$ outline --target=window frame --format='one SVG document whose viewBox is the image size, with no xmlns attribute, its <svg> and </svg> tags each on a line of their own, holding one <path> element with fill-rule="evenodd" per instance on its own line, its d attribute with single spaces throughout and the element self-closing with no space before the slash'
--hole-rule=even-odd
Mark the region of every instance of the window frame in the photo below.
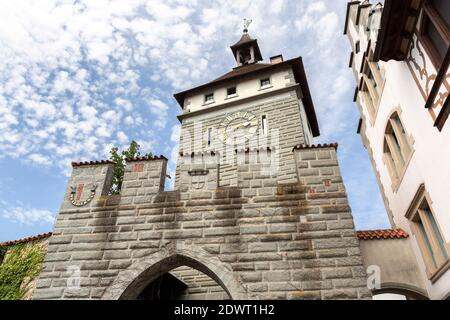
<svg viewBox="0 0 450 320">
<path fill-rule="evenodd" d="M 228 99 L 233 98 L 238 96 L 237 91 L 237 86 L 233 86 L 226 88 L 226 98 Z M 235 93 L 231 94 L 229 94 L 228 90 L 231 90 L 229 89 L 234 89 Z"/>
<path fill-rule="evenodd" d="M 268 132 L 268 121 L 267 116 L 268 115 L 264 114 L 262 115 L 261 116 L 261 131 L 262 135 L 267 136 Z"/>
<path fill-rule="evenodd" d="M 366 106 L 368 110 L 369 116 L 370 121 L 372 126 L 374 125 L 377 113 L 378 108 L 377 110 L 375 103 L 366 83 L 366 80 L 364 80 L 363 83 L 361 90 L 360 90 L 364 98 L 364 101 L 366 101 Z M 364 74 L 363 77 L 364 79 Z"/>
<path fill-rule="evenodd" d="M 405 215 L 409 222 L 413 233 L 416 239 L 419 250 L 424 262 L 427 276 L 429 280 L 433 283 L 450 268 L 450 244 L 445 238 L 441 228 L 436 218 L 435 212 L 432 206 L 433 202 L 431 200 L 430 196 L 426 190 L 425 185 L 421 183 Z M 424 208 L 425 204 L 430 214 L 436 228 L 431 225 L 430 217 Z M 443 249 L 438 242 L 436 232 L 438 233 L 443 243 Z"/>
<path fill-rule="evenodd" d="M 204 94 L 204 105 L 206 105 L 211 104 L 215 102 L 214 94 L 213 92 L 211 93 Z M 208 97 L 211 96 L 212 98 L 213 99 L 209 100 L 206 98 Z"/>
<path fill-rule="evenodd" d="M 206 133 L 206 139 L 207 147 L 210 147 L 212 144 L 212 137 L 213 133 L 212 132 L 213 128 L 209 127 L 211 128 L 207 128 Z"/>
<path fill-rule="evenodd" d="M 423 44 L 424 48 L 436 70 L 439 70 L 441 66 L 445 56 L 441 57 L 439 51 L 436 47 L 433 42 L 427 34 L 427 24 L 431 23 L 436 30 L 441 39 L 448 48 L 450 45 L 450 28 L 444 20 L 432 5 L 429 0 L 426 0 L 423 6 L 421 13 L 421 20 L 419 25 L 420 27 L 418 34 L 420 39 Z"/>
<path fill-rule="evenodd" d="M 401 112 L 401 108 L 396 108 L 390 115 L 385 126 L 383 142 L 383 160 L 387 167 L 392 183 L 392 188 L 395 193 L 397 191 L 405 174 L 410 161 L 411 161 L 414 151 L 413 145 L 415 140 L 408 133 L 400 117 Z M 403 132 L 400 127 L 400 125 L 403 129 Z"/>
<path fill-rule="evenodd" d="M 369 117 L 372 127 L 376 120 L 384 89 L 385 82 L 385 78 L 380 66 L 379 70 L 376 66 L 377 62 L 372 61 L 373 55 L 373 50 L 369 49 L 368 55 L 364 55 L 363 65 L 361 73 L 362 73 L 362 83 L 361 90 L 363 93 L 364 98 L 368 101 Z M 375 82 L 376 88 L 374 85 Z"/>
<path fill-rule="evenodd" d="M 269 88 L 273 87 L 272 86 L 271 79 L 270 77 L 267 77 L 259 79 L 260 89 L 261 90 Z M 268 83 L 268 84 L 263 85 L 263 81 L 266 81 L 267 79 Z"/>
</svg>

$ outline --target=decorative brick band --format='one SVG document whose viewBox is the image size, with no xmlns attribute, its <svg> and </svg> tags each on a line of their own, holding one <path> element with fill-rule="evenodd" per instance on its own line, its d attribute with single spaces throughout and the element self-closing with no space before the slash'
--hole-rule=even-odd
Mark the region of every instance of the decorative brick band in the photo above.
<svg viewBox="0 0 450 320">
<path fill-rule="evenodd" d="M 328 144 L 316 144 L 310 145 L 300 144 L 293 147 L 292 151 L 296 150 L 309 149 L 325 148 L 329 148 L 331 147 L 337 150 L 338 147 L 338 143 L 332 143 Z"/>
<path fill-rule="evenodd" d="M 113 161 L 109 160 L 93 160 L 95 161 L 90 161 L 72 162 L 72 167 L 83 166 L 92 165 L 109 164 L 115 164 Z"/>
<path fill-rule="evenodd" d="M 396 229 L 391 229 L 373 230 L 369 230 L 357 231 L 357 237 L 361 240 L 394 239 L 407 238 L 410 236 L 402 229 L 398 228 Z"/>
<path fill-rule="evenodd" d="M 0 243 L 2 245 L 10 246 L 13 245 L 30 242 L 32 241 L 44 239 L 50 237 L 52 234 L 52 232 L 47 232 L 49 233 L 40 234 L 24 238 L 16 240 L 9 241 Z"/>
<path fill-rule="evenodd" d="M 145 161 L 151 161 L 160 160 L 165 159 L 163 160 L 168 160 L 167 158 L 162 155 L 158 156 L 140 156 L 133 158 L 127 158 L 126 161 L 128 162 Z"/>
</svg>

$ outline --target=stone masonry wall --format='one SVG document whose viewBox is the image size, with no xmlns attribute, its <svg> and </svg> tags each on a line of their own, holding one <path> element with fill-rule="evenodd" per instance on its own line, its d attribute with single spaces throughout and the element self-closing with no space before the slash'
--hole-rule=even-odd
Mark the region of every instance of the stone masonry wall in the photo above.
<svg viewBox="0 0 450 320">
<path fill-rule="evenodd" d="M 263 175 L 261 169 L 265 165 L 257 154 L 258 163 L 248 162 L 237 166 L 237 187 L 218 187 L 215 169 L 204 170 L 208 164 L 185 167 L 191 173 L 184 178 L 199 182 L 202 188 L 196 189 L 191 186 L 186 190 L 162 191 L 167 162 L 165 158 L 143 158 L 128 162 L 124 179 L 124 189 L 121 196 L 98 194 L 86 206 L 74 207 L 70 201 L 71 184 L 91 183 L 102 175 L 108 185 L 110 164 L 96 163 L 84 166 L 76 165 L 50 241 L 44 268 L 38 280 L 33 299 L 70 299 L 133 298 L 152 279 L 174 268 L 184 265 L 198 269 L 222 285 L 232 298 L 271 299 L 323 299 L 346 298 L 356 299 L 369 298 L 371 294 L 366 287 L 366 276 L 343 183 L 336 158 L 336 146 L 308 147 L 300 145 L 290 151 L 296 165 L 297 176 L 295 182 L 281 184 L 276 174 Z M 96 175 L 84 174 L 93 171 Z M 249 151 L 247 160 L 252 157 Z"/>
<path fill-rule="evenodd" d="M 228 300 L 229 298 L 227 293 L 223 289 L 220 285 L 219 285 L 212 279 L 206 275 L 199 271 L 185 266 L 174 269 L 170 273 L 174 275 L 179 279 L 186 283 L 188 287 L 181 297 L 178 298 L 181 300 Z"/>
</svg>

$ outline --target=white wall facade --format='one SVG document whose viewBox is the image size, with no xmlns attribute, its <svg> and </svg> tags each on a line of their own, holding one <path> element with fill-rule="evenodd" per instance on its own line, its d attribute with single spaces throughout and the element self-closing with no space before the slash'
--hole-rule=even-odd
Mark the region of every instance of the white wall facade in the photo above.
<svg viewBox="0 0 450 320">
<path fill-rule="evenodd" d="M 431 63 L 426 63 L 428 58 L 425 54 L 421 68 L 422 76 L 415 70 L 417 66 L 412 61 L 417 54 L 414 50 L 420 50 L 420 43 L 416 42 L 410 56 L 404 61 L 378 62 L 384 81 L 374 117 L 369 114 L 368 103 L 359 90 L 357 100 L 361 113 L 362 123 L 360 131 L 363 142 L 369 153 L 383 194 L 388 213 L 392 224 L 407 231 L 430 299 L 446 299 L 450 291 L 450 269 L 433 282 L 430 281 L 419 245 L 411 226 L 411 222 L 405 216 L 421 184 L 423 183 L 431 201 L 430 206 L 448 249 L 450 238 L 450 123 L 446 123 L 440 132 L 434 125 L 436 115 L 439 111 L 439 106 L 429 109 L 425 109 L 426 97 L 432 88 L 423 81 L 423 74 L 430 76 L 436 75 L 437 71 Z M 369 39 L 371 39 L 370 48 L 375 49 L 382 6 L 373 6 L 361 9 L 359 25 L 355 26 L 355 20 L 349 15 L 347 31 L 354 55 L 352 67 L 358 87 L 362 76 L 361 67 Z M 384 135 L 389 118 L 397 110 L 412 147 L 412 155 L 396 185 L 393 184 L 384 156 Z M 358 40 L 360 44 L 360 53 L 355 53 L 355 44 Z M 358 10 L 359 5 L 354 3 L 349 10 Z M 370 10 L 375 10 L 369 17 Z"/>
<path fill-rule="evenodd" d="M 292 69 L 289 67 L 275 72 L 273 71 L 262 73 L 255 77 L 244 79 L 241 77 L 237 78 L 235 83 L 231 82 L 217 87 L 213 89 L 209 88 L 203 91 L 197 91 L 191 95 L 185 97 L 185 112 L 192 112 L 221 105 L 226 103 L 240 100 L 251 97 L 256 97 L 261 94 L 283 88 L 292 83 L 291 82 Z M 214 93 L 214 102 L 212 103 L 205 104 L 205 94 L 209 94 Z M 236 95 L 231 97 L 227 97 L 227 88 L 236 86 Z M 270 86 L 261 88 L 260 83 L 260 79 L 270 78 Z"/>
</svg>

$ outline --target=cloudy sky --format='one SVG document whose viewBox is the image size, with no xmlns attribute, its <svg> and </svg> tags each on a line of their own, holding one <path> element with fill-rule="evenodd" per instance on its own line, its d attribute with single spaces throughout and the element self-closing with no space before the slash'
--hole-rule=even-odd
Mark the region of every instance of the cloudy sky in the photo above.
<svg viewBox="0 0 450 320">
<path fill-rule="evenodd" d="M 229 46 L 238 40 L 242 31 L 242 18 L 251 18 L 250 34 L 257 38 L 264 58 L 282 53 L 286 59 L 303 56 L 322 135 L 316 142 L 336 142 L 340 144 L 338 154 L 357 229 L 388 227 L 388 222 L 371 166 L 356 130 L 359 118 L 357 108 L 352 101 L 355 83 L 348 65 L 350 47 L 343 33 L 346 0 L 243 1 L 121 0 L 0 0 L 0 242 L 51 230 L 66 186 L 72 160 L 106 159 L 111 146 L 124 146 L 133 138 L 141 144 L 142 150 L 165 155 L 170 158 L 170 171 L 173 172 L 176 159 L 179 125 L 176 117 L 180 110 L 173 97 L 173 93 L 208 81 L 230 70 L 235 65 Z"/>
</svg>

